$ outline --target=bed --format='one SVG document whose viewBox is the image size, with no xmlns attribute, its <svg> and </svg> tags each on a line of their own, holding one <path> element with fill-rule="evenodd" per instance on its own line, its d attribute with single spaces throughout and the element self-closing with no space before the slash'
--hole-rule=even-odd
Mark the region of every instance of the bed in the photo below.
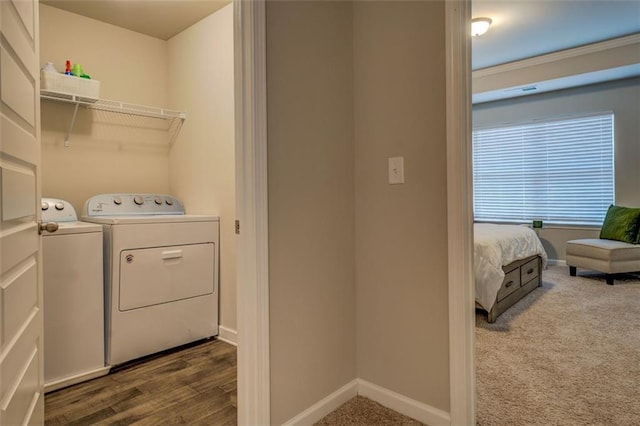
<svg viewBox="0 0 640 426">
<path fill-rule="evenodd" d="M 541 272 L 546 266 L 547 260 L 547 255 L 536 233 L 530 227 L 519 225 L 504 225 L 477 223 L 474 226 L 474 265 L 476 306 L 488 312 L 488 322 L 494 323 L 498 316 L 537 287 L 542 285 Z"/>
</svg>

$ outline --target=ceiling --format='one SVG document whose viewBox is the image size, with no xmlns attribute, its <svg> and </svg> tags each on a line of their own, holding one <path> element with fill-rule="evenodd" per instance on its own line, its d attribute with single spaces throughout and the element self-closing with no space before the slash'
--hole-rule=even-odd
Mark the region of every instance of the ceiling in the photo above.
<svg viewBox="0 0 640 426">
<path fill-rule="evenodd" d="M 640 32 L 640 0 L 472 0 L 472 17 L 488 17 L 494 20 L 489 32 L 472 40 L 472 68 L 476 70 L 570 48 Z M 165 40 L 170 38 L 229 3 L 232 0 L 41 0 L 42 3 Z"/>
<path fill-rule="evenodd" d="M 488 17 L 494 20 L 487 34 L 472 38 L 472 68 L 476 70 L 606 40 L 620 37 L 640 32 L 640 0 L 484 0 L 472 0 L 472 18 Z"/>
<path fill-rule="evenodd" d="M 108 23 L 164 40 L 167 40 L 231 2 L 231 0 L 40 0 L 41 3 Z"/>
</svg>

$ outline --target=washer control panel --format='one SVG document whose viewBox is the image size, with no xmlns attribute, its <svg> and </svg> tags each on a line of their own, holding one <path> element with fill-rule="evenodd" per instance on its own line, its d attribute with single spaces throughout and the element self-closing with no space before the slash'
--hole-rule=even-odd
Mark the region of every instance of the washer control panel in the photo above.
<svg viewBox="0 0 640 426">
<path fill-rule="evenodd" d="M 147 215 L 180 215 L 184 214 L 184 208 L 181 202 L 176 198 L 172 196 L 164 194 L 100 194 L 92 197 L 86 201 L 84 210 L 87 216 L 124 216 Z"/>
<path fill-rule="evenodd" d="M 78 220 L 74 207 L 68 201 L 52 198 L 42 198 L 41 200 L 42 222 L 74 222 Z"/>
</svg>

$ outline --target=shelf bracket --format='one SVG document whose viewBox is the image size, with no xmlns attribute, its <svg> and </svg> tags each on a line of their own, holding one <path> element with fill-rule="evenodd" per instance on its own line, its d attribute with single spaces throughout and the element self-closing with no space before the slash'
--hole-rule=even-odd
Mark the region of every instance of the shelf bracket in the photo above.
<svg viewBox="0 0 640 426">
<path fill-rule="evenodd" d="M 69 147 L 69 141 L 71 132 L 74 126 L 79 106 L 78 102 L 77 104 L 76 102 L 75 106 L 71 121 L 68 129 L 66 137 L 64 141 L 64 147 Z"/>
</svg>

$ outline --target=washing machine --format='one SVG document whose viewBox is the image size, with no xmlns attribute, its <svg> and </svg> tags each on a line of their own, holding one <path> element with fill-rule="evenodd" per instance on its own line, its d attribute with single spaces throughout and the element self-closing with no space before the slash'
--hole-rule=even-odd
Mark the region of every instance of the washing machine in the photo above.
<svg viewBox="0 0 640 426">
<path fill-rule="evenodd" d="M 44 231 L 42 240 L 44 303 L 44 367 L 45 391 L 50 391 L 107 374 L 110 368 L 105 366 L 104 349 L 103 249 L 102 226 L 78 221 L 75 210 L 69 202 L 60 199 L 42 198 L 42 222 L 56 222 L 59 226 L 56 232 Z"/>
<path fill-rule="evenodd" d="M 90 198 L 85 204 L 82 220 L 102 225 L 104 234 L 105 281 L 105 327 L 106 363 L 113 366 L 178 346 L 218 335 L 219 218 L 215 216 L 186 214 L 182 203 L 175 197 L 163 194 L 100 194 Z"/>
</svg>

